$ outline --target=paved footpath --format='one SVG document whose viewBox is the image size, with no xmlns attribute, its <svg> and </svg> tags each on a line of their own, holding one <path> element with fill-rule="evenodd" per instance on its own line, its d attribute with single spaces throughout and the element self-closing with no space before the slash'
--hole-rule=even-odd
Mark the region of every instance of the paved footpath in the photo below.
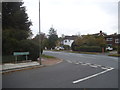
<svg viewBox="0 0 120 90">
<path fill-rule="evenodd" d="M 42 59 L 42 66 L 41 64 L 40 66 L 38 61 L 27 62 L 21 63 L 8 63 L 1 65 L 0 66 L 0 72 L 3 73 L 7 72 L 20 70 L 25 69 L 29 69 L 35 67 L 43 67 L 44 66 L 56 64 L 61 62 L 63 60 L 57 59 Z"/>
</svg>

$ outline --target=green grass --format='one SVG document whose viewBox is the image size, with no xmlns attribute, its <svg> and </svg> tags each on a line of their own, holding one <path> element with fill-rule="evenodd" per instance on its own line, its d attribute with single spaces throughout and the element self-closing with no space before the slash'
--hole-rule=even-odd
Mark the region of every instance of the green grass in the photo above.
<svg viewBox="0 0 120 90">
<path fill-rule="evenodd" d="M 95 52 L 84 52 L 76 51 L 64 50 L 51 50 L 54 51 L 59 51 L 57 52 L 64 51 L 70 53 L 74 53 L 87 54 L 92 54 L 99 55 L 101 53 Z"/>
<path fill-rule="evenodd" d="M 42 58 L 49 58 L 47 59 L 56 58 L 54 56 L 50 56 L 48 55 L 42 54 Z"/>
<path fill-rule="evenodd" d="M 66 51 L 64 50 L 54 50 L 56 49 L 52 50 L 53 51 Z"/>
<path fill-rule="evenodd" d="M 85 52 L 73 51 L 67 51 L 65 52 L 75 53 L 86 54 L 94 54 L 98 55 L 100 53 L 94 52 Z"/>
<path fill-rule="evenodd" d="M 109 54 L 108 56 L 120 57 L 120 54 Z"/>
<path fill-rule="evenodd" d="M 94 54 L 98 55 L 100 53 L 94 52 L 80 52 L 78 53 L 85 54 Z"/>
</svg>

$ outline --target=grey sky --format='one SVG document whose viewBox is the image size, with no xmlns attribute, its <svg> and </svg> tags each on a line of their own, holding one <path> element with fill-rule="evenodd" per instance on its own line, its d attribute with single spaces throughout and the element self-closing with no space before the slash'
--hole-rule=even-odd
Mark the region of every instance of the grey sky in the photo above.
<svg viewBox="0 0 120 90">
<path fill-rule="evenodd" d="M 118 1 L 120 0 L 40 0 L 41 4 L 40 8 L 41 12 L 41 31 L 47 34 L 50 27 L 53 25 L 54 28 L 57 29 L 57 32 L 60 37 L 62 35 L 60 34 L 68 35 L 72 35 L 79 34 L 83 35 L 84 34 L 90 34 L 97 33 L 101 30 L 106 33 L 108 34 L 112 34 L 113 33 L 118 32 Z M 39 21 L 38 23 L 39 17 L 39 0 L 22 0 L 25 2 L 24 5 L 26 7 L 29 18 L 33 22 L 33 26 L 31 26 L 32 31 L 34 35 L 38 33 Z"/>
</svg>

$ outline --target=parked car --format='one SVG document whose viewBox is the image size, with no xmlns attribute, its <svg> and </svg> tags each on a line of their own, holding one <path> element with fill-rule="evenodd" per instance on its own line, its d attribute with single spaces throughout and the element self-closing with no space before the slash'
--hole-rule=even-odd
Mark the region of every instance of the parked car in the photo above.
<svg viewBox="0 0 120 90">
<path fill-rule="evenodd" d="M 107 47 L 106 50 L 108 51 L 112 51 L 114 49 L 111 47 Z"/>
<path fill-rule="evenodd" d="M 56 50 L 64 50 L 64 48 L 59 46 L 55 47 Z"/>
</svg>

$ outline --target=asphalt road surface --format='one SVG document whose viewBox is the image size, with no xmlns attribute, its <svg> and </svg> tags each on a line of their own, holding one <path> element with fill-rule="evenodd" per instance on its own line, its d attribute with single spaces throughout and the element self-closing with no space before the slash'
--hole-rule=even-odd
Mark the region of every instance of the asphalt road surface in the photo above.
<svg viewBox="0 0 120 90">
<path fill-rule="evenodd" d="M 2 76 L 3 82 L 2 86 L 4 87 L 2 88 L 118 88 L 118 58 L 114 57 L 107 56 L 103 55 L 77 54 L 74 53 L 60 52 L 44 51 L 44 55 L 45 54 L 57 57 L 58 58 L 63 59 L 63 62 L 55 65 L 46 67 L 29 70 L 25 70 L 17 72 L 11 73 L 6 74 Z"/>
</svg>

